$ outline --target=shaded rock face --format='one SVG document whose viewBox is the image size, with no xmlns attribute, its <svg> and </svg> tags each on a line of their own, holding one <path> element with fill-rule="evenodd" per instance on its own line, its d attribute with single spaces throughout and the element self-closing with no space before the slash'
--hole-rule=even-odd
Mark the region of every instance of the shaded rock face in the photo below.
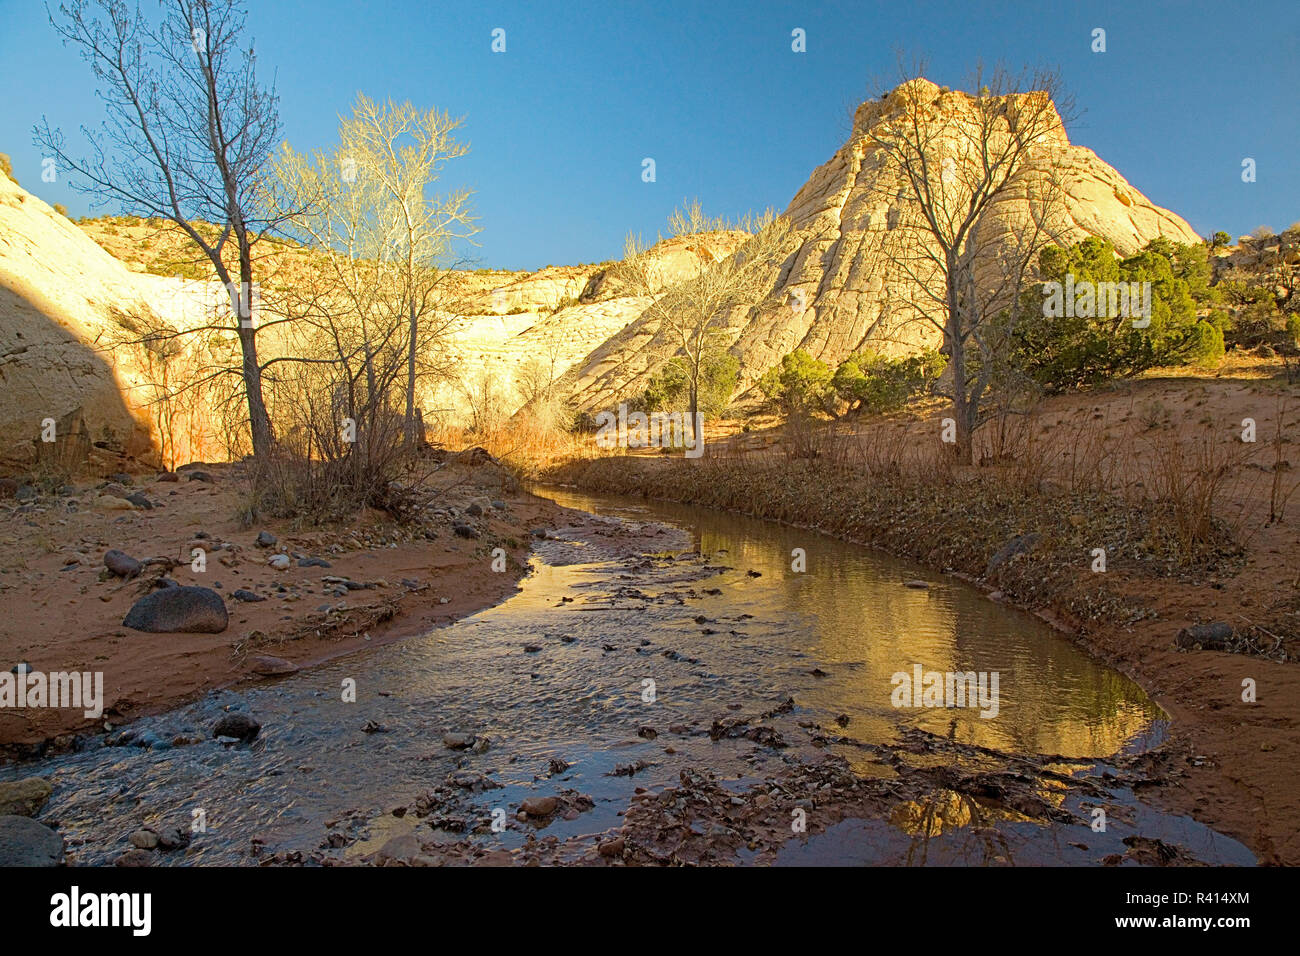
<svg viewBox="0 0 1300 956">
<path fill-rule="evenodd" d="M 221 633 L 228 626 L 228 613 L 221 596 L 211 589 L 194 586 L 167 587 L 148 594 L 133 605 L 123 621 L 123 625 L 138 631 L 157 633 L 171 632 L 188 633 Z"/>
<path fill-rule="evenodd" d="M 833 366 L 854 352 L 866 347 L 888 354 L 901 354 L 942 344 L 938 330 L 899 305 L 920 298 L 916 280 L 892 265 L 891 249 L 900 249 L 905 237 L 901 180 L 868 132 L 895 113 L 905 90 L 931 104 L 931 121 L 939 135 L 968 123 L 975 107 L 963 92 L 945 92 L 926 80 L 917 80 L 881 99 L 865 103 L 856 110 L 853 132 L 846 143 L 814 173 L 784 211 L 795 230 L 788 257 L 771 274 L 770 292 L 754 307 L 725 317 L 734 353 L 741 361 L 741 389 L 746 388 L 790 351 L 800 349 Z M 1129 255 L 1160 235 L 1184 243 L 1200 240 L 1184 219 L 1153 204 L 1088 148 L 1071 145 L 1063 130 L 1037 147 L 1055 170 L 1063 192 L 1058 227 L 1062 244 L 1093 236 L 1107 238 L 1121 254 Z M 571 381 L 580 408 L 610 407 L 619 396 L 640 392 L 655 364 L 648 350 L 654 330 L 641 317 L 591 354 Z M 1022 197 L 1012 197 L 995 208 L 988 228 L 996 234 L 1027 219 L 1030 204 Z"/>
<path fill-rule="evenodd" d="M 92 441 L 130 455 L 148 457 L 157 445 L 147 404 L 149 397 L 143 354 L 113 345 L 121 338 L 132 338 L 131 328 L 140 316 L 170 320 L 178 293 L 185 294 L 178 279 L 133 273 L 92 241 L 75 224 L 4 176 L 0 176 L 0 365 L 5 399 L 0 404 L 0 459 L 26 463 L 55 449 L 41 440 L 42 421 L 52 418 L 58 422 L 59 453 L 85 456 Z M 65 437 L 72 438 L 79 448 L 68 447 Z"/>
</svg>

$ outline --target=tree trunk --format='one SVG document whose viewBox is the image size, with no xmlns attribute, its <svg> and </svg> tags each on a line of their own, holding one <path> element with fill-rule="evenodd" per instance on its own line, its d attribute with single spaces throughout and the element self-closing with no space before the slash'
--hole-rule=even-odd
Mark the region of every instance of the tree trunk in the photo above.
<svg viewBox="0 0 1300 956">
<path fill-rule="evenodd" d="M 703 437 L 702 433 L 697 429 L 698 401 L 698 377 L 693 377 L 690 385 L 689 404 L 689 411 L 690 427 L 693 440 L 692 449 L 700 448 Z"/>
<path fill-rule="evenodd" d="M 237 307 L 237 334 L 241 347 L 242 361 L 241 370 L 248 408 L 253 455 L 256 460 L 265 460 L 270 454 L 273 441 L 273 433 L 262 390 L 262 372 L 257 351 L 256 330 L 253 324 L 252 302 L 253 276 L 250 247 L 241 236 L 239 246 L 240 270 L 240 285 L 234 297 Z M 229 274 L 223 276 L 229 289 Z"/>
<path fill-rule="evenodd" d="M 413 296 L 409 304 L 410 308 L 409 321 L 409 338 L 407 362 L 407 388 L 405 418 L 406 444 L 410 447 L 414 447 L 416 440 L 415 394 L 416 374 L 416 342 L 418 325 L 415 301 Z"/>
<path fill-rule="evenodd" d="M 972 461 L 972 436 L 974 416 L 967 389 L 966 359 L 962 334 L 961 309 L 955 279 L 956 263 L 950 257 L 948 265 L 947 317 L 944 330 L 945 345 L 949 353 L 949 365 L 952 372 L 952 396 L 956 443 L 955 452 L 958 465 L 970 465 Z"/>
</svg>

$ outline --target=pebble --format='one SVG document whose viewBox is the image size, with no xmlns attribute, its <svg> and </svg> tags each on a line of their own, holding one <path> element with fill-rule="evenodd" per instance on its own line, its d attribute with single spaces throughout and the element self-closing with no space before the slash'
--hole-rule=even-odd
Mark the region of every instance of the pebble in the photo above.
<svg viewBox="0 0 1300 956">
<path fill-rule="evenodd" d="M 520 811 L 528 816 L 535 817 L 545 817 L 554 814 L 559 804 L 558 799 L 552 795 L 542 797 L 531 797 L 523 800 L 520 806 Z"/>
<path fill-rule="evenodd" d="M 133 578 L 139 575 L 142 567 L 141 563 L 124 552 L 116 549 L 110 549 L 105 553 L 103 561 L 106 568 L 116 576 L 124 578 Z"/>
<path fill-rule="evenodd" d="M 129 841 L 134 847 L 144 850 L 151 850 L 157 848 L 159 844 L 159 835 L 149 830 L 142 829 L 131 834 Z"/>
</svg>

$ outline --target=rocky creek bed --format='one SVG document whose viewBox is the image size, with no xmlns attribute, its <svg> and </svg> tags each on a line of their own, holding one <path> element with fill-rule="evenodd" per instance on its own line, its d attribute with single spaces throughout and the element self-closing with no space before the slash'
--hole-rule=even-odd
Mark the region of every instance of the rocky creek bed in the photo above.
<svg viewBox="0 0 1300 956">
<path fill-rule="evenodd" d="M 80 752 L 0 768 L 0 786 L 37 775 L 52 785 L 35 818 L 65 841 L 65 861 L 73 864 L 422 865 L 443 863 L 744 864 L 1062 863 L 1088 865 L 1255 862 L 1246 847 L 1185 817 L 1153 810 L 1137 796 L 1182 772 L 1160 761 L 1166 718 L 1135 683 L 1095 662 L 1040 622 L 922 568 L 806 531 L 681 506 L 649 505 L 549 490 L 558 503 L 585 510 L 536 541 L 531 571 L 519 593 L 495 607 L 427 635 L 363 652 L 244 690 L 213 692 L 196 703 L 90 740 Z M 926 668 L 1000 673 L 1000 703 L 991 720 L 972 708 L 896 708 L 890 676 L 920 663 Z M 805 570 L 791 569 L 796 548 L 804 552 Z"/>
</svg>

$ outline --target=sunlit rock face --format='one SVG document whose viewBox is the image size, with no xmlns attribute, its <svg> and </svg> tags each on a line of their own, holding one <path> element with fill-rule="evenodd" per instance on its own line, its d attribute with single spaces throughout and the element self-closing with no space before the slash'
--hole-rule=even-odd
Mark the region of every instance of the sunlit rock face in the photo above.
<svg viewBox="0 0 1300 956">
<path fill-rule="evenodd" d="M 863 347 L 895 355 L 939 343 L 939 332 L 901 306 L 919 296 L 916 278 L 891 265 L 906 234 L 900 193 L 903 183 L 872 139 L 871 130 L 897 112 L 902 96 L 916 96 L 926 105 L 926 119 L 936 137 L 960 140 L 957 130 L 976 121 L 971 99 L 961 92 L 946 92 L 926 80 L 915 80 L 879 100 L 868 101 L 856 109 L 853 131 L 842 147 L 812 174 L 784 211 L 796 229 L 789 256 L 772 272 L 770 292 L 754 307 L 726 317 L 734 353 L 741 362 L 741 389 L 746 388 L 787 353 L 799 348 L 832 366 Z M 1063 244 L 1094 235 L 1109 239 L 1120 254 L 1131 254 L 1159 235 L 1184 243 L 1199 239 L 1183 218 L 1156 206 L 1089 149 L 1070 144 L 1064 130 L 1046 136 L 1038 149 L 1059 183 L 1056 235 Z M 642 387 L 655 360 L 646 352 L 653 330 L 640 318 L 592 354 L 575 376 L 575 395 L 583 406 L 596 407 Z M 1011 232 L 1026 222 L 1030 205 L 1022 195 L 999 204 L 989 228 Z"/>
<path fill-rule="evenodd" d="M 523 403 L 523 382 L 544 374 L 570 393 L 579 396 L 588 382 L 599 376 L 588 370 L 604 354 L 617 363 L 621 358 L 644 359 L 639 349 L 627 345 L 622 333 L 636 322 L 651 300 L 634 292 L 620 276 L 615 263 L 579 267 L 548 267 L 533 273 L 497 274 L 497 282 L 487 284 L 478 279 L 479 287 L 466 298 L 449 331 L 449 348 L 456 359 L 457 373 L 454 380 L 442 383 L 423 398 L 426 407 L 437 410 L 442 419 L 464 424 L 470 418 L 470 403 L 482 401 L 484 387 L 493 390 L 488 398 L 502 414 L 513 414 Z M 703 264 L 732 253 L 744 236 L 737 232 L 722 232 L 665 240 L 650 251 L 658 278 L 666 284 L 693 273 Z"/>
</svg>

